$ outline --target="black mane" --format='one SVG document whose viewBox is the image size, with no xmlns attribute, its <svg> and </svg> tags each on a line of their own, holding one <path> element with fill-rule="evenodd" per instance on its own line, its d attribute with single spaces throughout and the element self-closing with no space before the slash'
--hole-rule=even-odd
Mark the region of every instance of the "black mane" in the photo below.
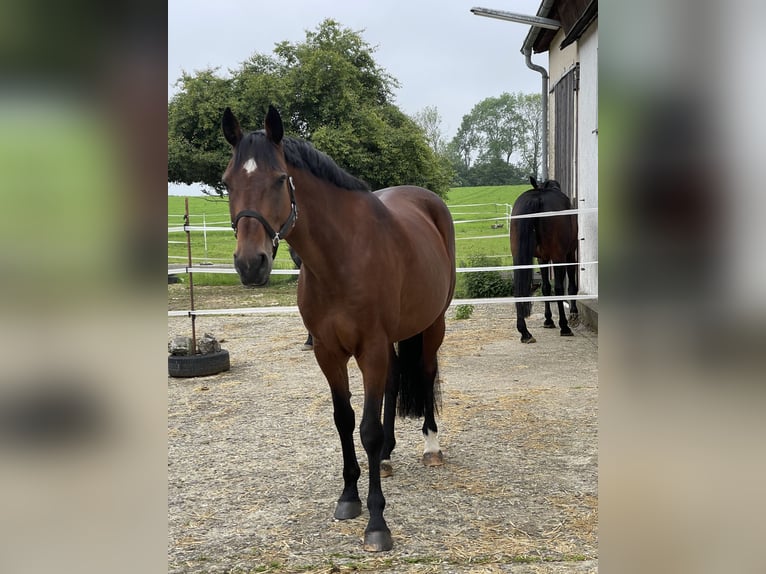
<svg viewBox="0 0 766 574">
<path fill-rule="evenodd" d="M 369 185 L 363 181 L 351 175 L 338 166 L 330 157 L 315 148 L 307 141 L 289 137 L 285 137 L 282 141 L 286 162 L 293 167 L 307 170 L 317 177 L 344 189 L 366 191 L 370 190 Z M 257 163 L 267 162 L 272 169 L 279 169 L 277 158 L 274 147 L 267 138 L 263 129 L 246 134 L 237 147 L 234 165 L 239 166 L 252 157 Z"/>
</svg>

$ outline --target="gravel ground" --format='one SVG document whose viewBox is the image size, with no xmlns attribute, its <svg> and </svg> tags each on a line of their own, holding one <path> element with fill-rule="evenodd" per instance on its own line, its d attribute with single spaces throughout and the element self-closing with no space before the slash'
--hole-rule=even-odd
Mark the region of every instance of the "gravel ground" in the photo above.
<svg viewBox="0 0 766 574">
<path fill-rule="evenodd" d="M 342 489 L 340 444 L 334 427 L 329 389 L 311 353 L 300 350 L 306 334 L 299 315 L 263 315 L 239 317 L 200 317 L 196 333 L 211 332 L 231 354 L 232 370 L 215 376 L 192 379 L 168 379 L 168 555 L 170 572 L 451 572 L 588 573 L 597 571 L 597 454 L 598 336 L 584 327 L 575 327 L 575 336 L 566 338 L 542 327 L 541 304 L 528 322 L 538 344 L 521 345 L 515 327 L 515 311 L 511 305 L 477 306 L 471 319 L 456 320 L 451 309 L 440 357 L 443 406 L 438 422 L 445 466 L 425 469 L 418 461 L 423 447 L 421 421 L 397 419 L 397 446 L 393 456 L 394 477 L 384 479 L 385 515 L 394 538 L 394 550 L 381 554 L 368 554 L 360 547 L 368 511 L 352 521 L 333 521 L 334 504 Z M 350 363 L 352 399 L 359 423 L 361 412 L 361 378 L 353 359 Z M 169 335 L 190 334 L 189 318 L 169 318 Z M 363 501 L 367 490 L 366 456 L 355 433 L 362 474 L 359 485 Z"/>
</svg>

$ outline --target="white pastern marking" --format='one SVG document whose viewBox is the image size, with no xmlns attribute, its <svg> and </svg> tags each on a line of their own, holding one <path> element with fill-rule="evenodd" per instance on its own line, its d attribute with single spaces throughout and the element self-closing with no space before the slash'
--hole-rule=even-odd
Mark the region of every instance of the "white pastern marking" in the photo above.
<svg viewBox="0 0 766 574">
<path fill-rule="evenodd" d="M 429 453 L 436 453 L 440 451 L 440 447 L 437 433 L 429 429 L 427 434 L 425 436 L 425 443 L 424 454 Z"/>
<path fill-rule="evenodd" d="M 247 160 L 243 166 L 243 168 L 249 175 L 257 169 L 257 165 L 254 159 L 252 158 L 251 158 Z"/>
</svg>

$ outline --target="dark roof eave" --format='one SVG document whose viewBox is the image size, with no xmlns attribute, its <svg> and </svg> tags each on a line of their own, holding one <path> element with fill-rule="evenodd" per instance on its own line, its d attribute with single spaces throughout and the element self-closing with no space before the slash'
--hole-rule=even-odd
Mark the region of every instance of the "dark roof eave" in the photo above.
<svg viewBox="0 0 766 574">
<path fill-rule="evenodd" d="M 575 23 L 558 48 L 563 49 L 579 39 L 596 19 L 598 15 L 598 4 L 597 0 L 592 0 L 589 4 L 584 12 Z"/>
<path fill-rule="evenodd" d="M 598 11 L 598 0 L 591 0 L 577 20 L 572 24 L 565 38 L 559 48 L 562 49 L 572 43 L 579 39 L 597 17 Z M 549 51 L 552 43 L 558 31 L 554 30 L 544 29 L 532 26 L 526 37 L 521 51 L 524 53 L 530 49 L 535 53 L 541 53 Z M 555 11 L 554 7 L 557 3 L 555 1 L 550 3 L 543 1 L 537 14 L 539 16 L 548 18 L 552 18 Z"/>
</svg>

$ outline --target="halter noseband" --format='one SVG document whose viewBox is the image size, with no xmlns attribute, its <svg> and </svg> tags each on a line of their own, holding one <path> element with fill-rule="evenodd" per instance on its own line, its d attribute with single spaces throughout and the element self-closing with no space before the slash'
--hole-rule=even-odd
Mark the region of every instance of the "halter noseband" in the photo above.
<svg viewBox="0 0 766 574">
<path fill-rule="evenodd" d="M 287 219 L 278 232 L 275 232 L 263 215 L 256 211 L 247 209 L 239 211 L 232 222 L 232 226 L 236 239 L 238 221 L 243 217 L 251 217 L 257 219 L 262 225 L 272 241 L 273 249 L 272 259 L 276 256 L 277 251 L 280 240 L 284 239 L 286 234 L 290 232 L 297 220 L 298 212 L 294 194 L 294 184 L 291 176 L 288 178 L 289 186 L 288 185 L 291 205 L 291 212 Z"/>
</svg>

